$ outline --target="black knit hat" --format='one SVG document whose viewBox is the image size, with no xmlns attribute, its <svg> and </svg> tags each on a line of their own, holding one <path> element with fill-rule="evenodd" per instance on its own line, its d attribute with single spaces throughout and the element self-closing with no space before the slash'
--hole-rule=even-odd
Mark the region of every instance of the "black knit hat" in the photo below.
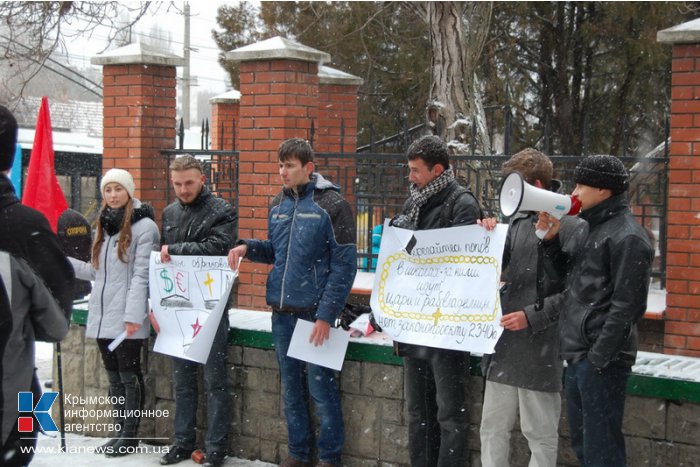
<svg viewBox="0 0 700 467">
<path fill-rule="evenodd" d="M 10 169 L 13 164 L 17 139 L 18 126 L 16 120 L 11 112 L 5 107 L 0 104 L 0 171 L 4 171 Z"/>
<path fill-rule="evenodd" d="M 574 179 L 575 183 L 597 188 L 610 189 L 614 194 L 618 194 L 627 190 L 629 185 L 629 177 L 625 168 L 621 161 L 616 157 L 609 155 L 591 155 L 582 160 L 576 168 L 574 174 Z"/>
</svg>

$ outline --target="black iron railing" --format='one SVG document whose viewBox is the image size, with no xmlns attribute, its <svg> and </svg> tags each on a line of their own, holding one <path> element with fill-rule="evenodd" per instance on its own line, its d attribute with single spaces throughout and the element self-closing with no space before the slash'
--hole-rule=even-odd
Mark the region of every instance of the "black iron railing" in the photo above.
<svg viewBox="0 0 700 467">
<path fill-rule="evenodd" d="M 404 154 L 338 153 L 316 153 L 317 170 L 339 186 L 354 206 L 357 222 L 359 267 L 365 270 L 371 270 L 377 256 L 377 248 L 372 246 L 373 234 L 376 240 L 377 226 L 382 224 L 385 218 L 390 218 L 399 212 L 408 194 L 407 166 Z M 657 251 L 657 258 L 651 275 L 665 284 L 666 242 L 666 193 L 668 181 L 667 170 L 668 158 L 662 154 L 658 157 L 640 158 L 624 157 L 620 158 L 630 172 L 631 178 L 629 194 L 631 207 L 636 218 L 654 240 Z M 496 217 L 505 222 L 499 208 L 499 191 L 501 180 L 501 166 L 510 156 L 452 156 L 451 161 L 458 181 L 465 186 L 469 186 L 480 202 L 486 215 Z M 551 156 L 555 169 L 555 177 L 562 182 L 562 193 L 571 193 L 574 187 L 573 171 L 584 156 Z"/>
</svg>

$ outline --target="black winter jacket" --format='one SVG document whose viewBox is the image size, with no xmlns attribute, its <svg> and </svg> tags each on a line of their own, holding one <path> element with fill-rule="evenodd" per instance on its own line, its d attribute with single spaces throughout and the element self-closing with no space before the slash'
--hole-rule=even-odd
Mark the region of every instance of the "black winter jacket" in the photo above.
<svg viewBox="0 0 700 467">
<path fill-rule="evenodd" d="M 48 221 L 40 212 L 21 204 L 15 193 L 11 182 L 5 175 L 0 173 L 0 249 L 13 254 L 26 260 L 34 271 L 39 275 L 61 306 L 67 318 L 71 316 L 74 294 L 74 271 L 63 251 L 57 237 L 51 229 Z"/>
<path fill-rule="evenodd" d="M 199 195 L 192 203 L 185 205 L 178 200 L 166 207 L 163 212 L 161 243 L 168 246 L 168 254 L 173 255 L 180 255 L 225 256 L 235 243 L 237 234 L 237 215 L 234 209 L 224 200 L 216 197 L 204 185 Z"/>
<path fill-rule="evenodd" d="M 535 233 L 536 212 L 515 213 L 511 218 L 504 249 L 502 265 L 503 269 L 502 279 L 504 284 L 501 290 L 501 304 L 504 316 L 512 312 L 523 310 L 528 320 L 528 328 L 520 331 L 504 330 L 495 347 L 495 353 L 482 357 L 482 367 L 487 380 L 536 391 L 557 392 L 562 389 L 562 372 L 563 366 L 558 353 L 558 325 L 559 309 L 552 306 L 550 302 L 565 289 L 566 271 L 549 268 L 544 263 L 542 294 L 546 297 L 542 310 L 536 308 L 537 296 L 538 239 Z M 588 223 L 576 217 L 566 215 L 562 220 L 560 235 L 564 244 L 564 251 L 570 253 L 577 251 L 587 234 Z"/>
<path fill-rule="evenodd" d="M 452 181 L 448 186 L 428 199 L 427 203 L 420 208 L 416 230 L 426 230 L 476 224 L 477 220 L 482 218 L 482 211 L 476 199 L 471 192 L 460 186 L 456 181 Z M 399 356 L 416 358 L 429 359 L 434 352 L 461 352 L 459 351 L 395 342 L 395 351 Z M 401 228 L 412 228 L 403 222 L 410 210 L 413 200 L 409 197 L 404 205 L 402 214 L 394 217 L 390 225 Z M 453 203 L 448 201 L 454 194 L 458 194 Z M 451 212 L 443 213 L 443 209 L 449 209 Z M 451 207 L 445 204 L 452 204 Z"/>
<path fill-rule="evenodd" d="M 580 214 L 589 224 L 589 232 L 581 250 L 570 259 L 572 263 L 560 315 L 560 356 L 563 360 L 576 361 L 586 358 L 596 367 L 604 368 L 610 364 L 632 366 L 635 362 L 638 342 L 636 324 L 646 311 L 651 265 L 654 254 L 649 238 L 644 230 L 635 220 L 628 206 L 625 193 L 612 197 Z M 561 261 L 567 257 L 560 255 L 558 236 L 547 244 L 549 258 L 555 261 Z"/>
</svg>

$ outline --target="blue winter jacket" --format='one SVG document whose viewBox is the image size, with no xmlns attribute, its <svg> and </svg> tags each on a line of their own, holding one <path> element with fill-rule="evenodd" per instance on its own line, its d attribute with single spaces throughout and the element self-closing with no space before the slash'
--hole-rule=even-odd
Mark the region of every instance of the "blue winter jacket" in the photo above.
<svg viewBox="0 0 700 467">
<path fill-rule="evenodd" d="M 357 261 L 355 221 L 350 206 L 339 193 L 339 188 L 323 178 L 320 174 L 314 173 L 310 182 L 298 188 L 298 193 L 285 188 L 271 203 L 268 221 L 268 239 L 263 241 L 251 239 L 241 241 L 248 246 L 246 257 L 252 261 L 273 264 L 273 268 L 267 277 L 266 302 L 275 310 L 286 312 L 301 312 L 316 311 L 316 317 L 333 324 L 343 308 L 356 274 Z"/>
</svg>

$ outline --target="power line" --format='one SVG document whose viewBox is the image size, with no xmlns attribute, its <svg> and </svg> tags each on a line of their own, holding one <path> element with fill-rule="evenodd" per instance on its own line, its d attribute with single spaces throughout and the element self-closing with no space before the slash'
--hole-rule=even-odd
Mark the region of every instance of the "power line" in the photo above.
<svg viewBox="0 0 700 467">
<path fill-rule="evenodd" d="M 64 65 L 48 56 L 44 62 L 40 61 L 30 56 L 23 56 L 23 58 L 38 64 L 47 69 L 83 88 L 101 98 L 103 97 L 101 92 L 98 92 L 73 78 L 59 71 L 54 69 L 45 63 L 47 61 L 48 61 L 71 73 L 83 79 L 96 87 L 102 91 L 102 86 L 98 83 L 96 83 L 84 75 Z M 31 51 L 31 48 L 14 39 L 12 39 L 0 34 L 1 37 L 9 42 Z"/>
</svg>

